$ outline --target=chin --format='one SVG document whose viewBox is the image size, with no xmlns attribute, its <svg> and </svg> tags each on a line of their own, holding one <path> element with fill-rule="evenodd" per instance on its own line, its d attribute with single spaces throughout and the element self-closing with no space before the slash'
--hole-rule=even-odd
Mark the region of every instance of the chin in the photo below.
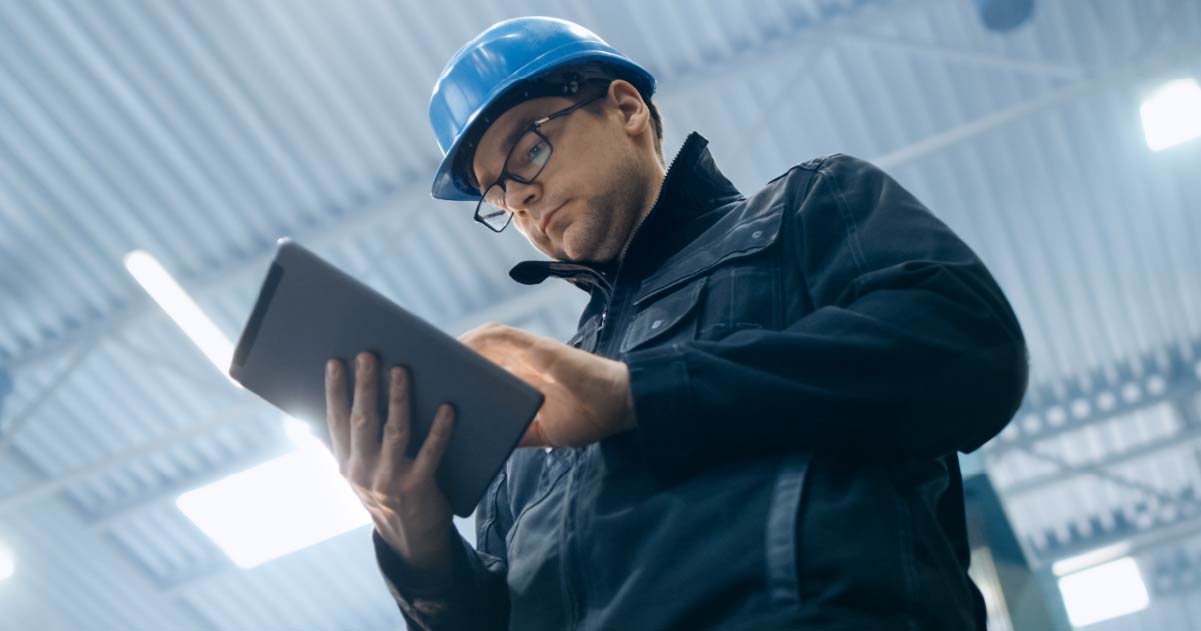
<svg viewBox="0 0 1201 631">
<path fill-rule="evenodd" d="M 559 247 L 566 260 L 576 262 L 591 262 L 602 263 L 610 261 L 616 257 L 620 248 L 609 242 L 613 236 L 603 229 L 592 229 L 586 224 L 587 218 L 581 218 L 567 225 L 561 237 Z"/>
<path fill-rule="evenodd" d="M 564 232 L 563 239 L 560 248 L 566 260 L 577 262 L 593 261 L 598 253 L 594 244 L 590 244 L 586 242 L 580 242 L 577 238 L 576 240 L 570 232 Z"/>
<path fill-rule="evenodd" d="M 566 260 L 575 261 L 582 260 L 582 255 L 586 253 L 581 252 L 580 244 L 576 242 L 571 233 L 572 226 L 568 226 L 565 230 L 563 234 L 559 245 L 559 249 Z"/>
</svg>

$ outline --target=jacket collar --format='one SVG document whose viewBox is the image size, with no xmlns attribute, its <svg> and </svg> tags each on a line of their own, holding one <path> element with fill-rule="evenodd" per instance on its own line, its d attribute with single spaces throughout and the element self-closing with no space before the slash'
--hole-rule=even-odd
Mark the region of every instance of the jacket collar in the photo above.
<svg viewBox="0 0 1201 631">
<path fill-rule="evenodd" d="M 662 259 L 676 251 L 713 221 L 716 210 L 743 196 L 720 171 L 707 148 L 708 140 L 696 132 L 691 132 L 668 169 L 657 200 L 639 228 L 625 255 L 626 264 Z M 536 285 L 550 277 L 561 278 L 588 292 L 599 287 L 611 292 L 617 265 L 613 263 L 532 260 L 519 263 L 510 270 L 510 277 L 521 284 Z"/>
</svg>

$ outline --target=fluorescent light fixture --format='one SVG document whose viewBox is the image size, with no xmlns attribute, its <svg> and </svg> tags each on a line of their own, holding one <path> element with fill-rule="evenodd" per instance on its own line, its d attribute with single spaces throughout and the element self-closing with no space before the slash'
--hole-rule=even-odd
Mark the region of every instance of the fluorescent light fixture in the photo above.
<svg viewBox="0 0 1201 631">
<path fill-rule="evenodd" d="M 1131 545 L 1127 542 L 1120 542 L 1115 544 L 1094 549 L 1084 553 L 1055 561 L 1050 568 L 1055 576 L 1060 577 L 1130 555 Z"/>
<path fill-rule="evenodd" d="M 1058 582 L 1071 625 L 1078 628 L 1141 610 L 1149 606 L 1149 597 L 1139 569 L 1133 557 L 1126 557 L 1061 577 Z"/>
<path fill-rule="evenodd" d="M 1152 150 L 1158 151 L 1201 136 L 1201 85 L 1193 78 L 1171 81 L 1158 88 L 1143 101 L 1140 109 L 1146 142 Z"/>
<path fill-rule="evenodd" d="M 315 438 L 289 429 L 289 437 L 298 445 L 294 451 L 180 496 L 176 505 L 240 567 L 249 568 L 369 524 L 370 516 L 338 471 L 333 455 Z"/>
<path fill-rule="evenodd" d="M 16 563 L 13 553 L 2 543 L 0 543 L 0 580 L 4 580 L 10 578 L 15 572 Z"/>
<path fill-rule="evenodd" d="M 215 366 L 226 376 L 233 357 L 233 345 L 158 261 L 150 254 L 142 250 L 133 250 L 124 257 L 124 265 L 129 272 L 162 309 L 167 313 Z"/>
</svg>

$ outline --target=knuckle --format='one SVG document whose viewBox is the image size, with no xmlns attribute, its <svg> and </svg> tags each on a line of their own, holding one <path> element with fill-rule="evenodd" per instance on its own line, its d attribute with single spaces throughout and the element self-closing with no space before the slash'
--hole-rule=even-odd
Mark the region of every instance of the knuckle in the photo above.
<svg viewBox="0 0 1201 631">
<path fill-rule="evenodd" d="M 408 436 L 408 429 L 400 427 L 400 423 L 389 423 L 385 425 L 385 437 L 394 441 Z"/>
</svg>

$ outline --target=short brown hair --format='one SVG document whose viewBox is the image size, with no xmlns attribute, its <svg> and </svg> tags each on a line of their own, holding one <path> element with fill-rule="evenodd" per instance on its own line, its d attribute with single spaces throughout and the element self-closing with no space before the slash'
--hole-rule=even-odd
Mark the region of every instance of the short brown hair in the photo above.
<svg viewBox="0 0 1201 631">
<path fill-rule="evenodd" d="M 663 125 L 660 113 L 653 101 L 649 98 L 645 98 L 645 102 L 648 108 L 654 128 L 654 147 L 661 163 L 665 161 L 662 147 L 663 133 Z"/>
</svg>

